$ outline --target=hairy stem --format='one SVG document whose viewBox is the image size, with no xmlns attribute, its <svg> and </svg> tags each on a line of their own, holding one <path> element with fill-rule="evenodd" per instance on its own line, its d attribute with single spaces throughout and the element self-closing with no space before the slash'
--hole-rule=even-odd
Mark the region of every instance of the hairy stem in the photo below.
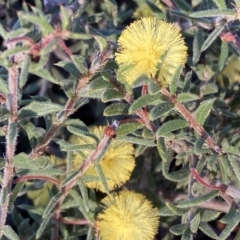
<svg viewBox="0 0 240 240">
<path fill-rule="evenodd" d="M 18 84 L 19 68 L 17 65 L 13 65 L 13 66 L 9 68 L 8 77 L 8 83 L 9 91 L 8 102 L 7 107 L 10 113 L 10 116 L 8 122 L 8 133 L 6 137 L 6 160 L 4 169 L 4 173 L 2 187 L 0 199 L 1 199 L 0 212 L 0 238 L 2 238 L 2 233 L 1 228 L 5 225 L 8 211 L 9 207 L 9 202 L 13 180 L 14 171 L 13 158 L 14 158 L 17 141 L 18 130 L 17 127 L 18 100 L 17 98 L 18 94 Z"/>
</svg>

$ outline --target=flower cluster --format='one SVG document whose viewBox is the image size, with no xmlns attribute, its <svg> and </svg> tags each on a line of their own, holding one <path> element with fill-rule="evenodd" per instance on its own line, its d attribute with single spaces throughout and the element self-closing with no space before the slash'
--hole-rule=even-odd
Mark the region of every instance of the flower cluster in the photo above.
<svg viewBox="0 0 240 240">
<path fill-rule="evenodd" d="M 140 239 L 145 240 L 149 240 L 153 239 L 157 231 L 159 223 L 159 218 L 158 209 L 153 207 L 150 201 L 149 201 L 141 194 L 130 191 L 123 190 L 117 194 L 114 194 L 107 197 L 102 201 L 105 207 L 104 211 L 98 215 L 97 219 L 97 223 L 99 234 L 102 240 L 136 240 Z"/>
<path fill-rule="evenodd" d="M 115 54 L 117 62 L 126 80 L 131 85 L 139 76 L 146 75 L 150 78 L 156 78 L 160 85 L 164 87 L 168 85 L 175 70 L 181 64 L 185 64 L 187 57 L 187 48 L 181 35 L 178 27 L 173 24 L 162 21 L 152 17 L 145 17 L 140 20 L 134 22 L 127 27 L 122 33 L 118 40 L 118 46 L 119 44 L 118 52 Z"/>
<path fill-rule="evenodd" d="M 134 151 L 133 145 L 129 143 L 125 143 L 117 141 L 118 140 L 113 140 L 103 158 L 99 163 L 102 170 L 106 179 L 109 190 L 112 190 L 123 185 L 127 181 L 128 181 L 135 166 Z M 73 166 L 74 170 L 78 169 L 84 161 L 84 156 L 88 156 L 91 150 L 87 150 L 89 149 L 81 151 L 81 154 L 74 154 L 73 162 Z M 70 142 L 76 144 L 96 144 L 95 140 L 92 137 L 84 136 L 80 138 L 74 135 L 70 138 Z M 105 192 L 104 188 L 100 179 L 95 181 L 91 181 L 86 183 L 87 187 L 96 189 Z M 104 126 L 97 127 L 93 127 L 88 130 L 100 139 L 103 137 L 104 131 Z M 88 169 L 84 174 L 87 175 L 98 177 L 98 175 L 94 165 L 91 165 Z"/>
</svg>

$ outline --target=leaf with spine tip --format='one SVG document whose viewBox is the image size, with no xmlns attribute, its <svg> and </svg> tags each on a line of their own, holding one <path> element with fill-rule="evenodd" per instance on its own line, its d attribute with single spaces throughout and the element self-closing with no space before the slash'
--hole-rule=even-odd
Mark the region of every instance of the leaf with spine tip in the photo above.
<svg viewBox="0 0 240 240">
<path fill-rule="evenodd" d="M 183 66 L 181 63 L 176 69 L 171 79 L 169 87 L 170 88 L 170 92 L 171 94 L 175 94 L 177 89 L 178 83 L 180 76 Z"/>
<path fill-rule="evenodd" d="M 101 78 L 99 79 L 98 79 L 91 81 L 90 85 L 89 86 L 89 90 L 90 92 L 104 89 L 111 89 L 113 88 L 113 84 L 112 83 Z"/>
<path fill-rule="evenodd" d="M 199 229 L 205 234 L 213 239 L 218 239 L 218 236 L 217 235 L 209 224 L 205 222 L 201 222 L 199 225 Z"/>
<path fill-rule="evenodd" d="M 85 58 L 81 57 L 83 56 L 77 55 L 71 55 L 71 58 L 77 68 L 80 72 L 80 73 L 85 74 L 89 71 L 88 70 L 87 64 Z"/>
<path fill-rule="evenodd" d="M 118 136 L 123 136 L 135 131 L 138 129 L 143 128 L 143 125 L 137 122 L 128 122 L 130 123 L 121 124 L 116 130 L 117 137 Z"/>
<path fill-rule="evenodd" d="M 20 239 L 13 229 L 8 225 L 6 225 L 2 227 L 2 232 L 5 237 L 7 237 L 7 239 L 14 240 L 20 240 Z"/>
<path fill-rule="evenodd" d="M 203 96 L 206 95 L 212 94 L 218 92 L 218 88 L 216 84 L 212 83 L 208 83 L 210 84 L 206 84 L 202 89 L 201 93 Z"/>
<path fill-rule="evenodd" d="M 201 210 L 200 215 L 201 213 L 201 222 L 209 222 L 216 219 L 220 216 L 221 212 L 220 212 L 213 210 L 205 209 L 207 210 L 203 209 L 205 210 Z"/>
<path fill-rule="evenodd" d="M 190 92 L 191 81 L 192 77 L 192 71 L 189 71 L 185 76 L 184 80 L 183 89 L 183 93 L 187 93 Z"/>
<path fill-rule="evenodd" d="M 168 207 L 164 206 L 165 207 L 160 208 L 159 213 L 160 216 L 167 217 L 175 216 L 175 215 Z"/>
<path fill-rule="evenodd" d="M 124 142 L 129 142 L 135 144 L 143 145 L 151 147 L 153 147 L 157 145 L 153 142 L 155 141 L 140 138 L 127 136 L 120 136 L 116 138 L 116 140 Z"/>
<path fill-rule="evenodd" d="M 218 9 L 214 9 L 212 10 L 206 10 L 195 12 L 189 15 L 189 17 L 195 18 L 216 17 L 227 17 L 232 16 L 232 17 L 236 16 L 237 13 L 236 10 L 230 9 L 223 9 L 223 10 Z"/>
<path fill-rule="evenodd" d="M 124 98 L 124 94 L 123 93 L 112 88 L 110 88 L 106 90 L 103 94 L 101 98 L 104 103 L 107 102 L 116 100 L 120 100 Z"/>
<path fill-rule="evenodd" d="M 240 180 L 240 167 L 238 159 L 237 161 L 236 158 L 234 156 L 229 154 L 228 156 L 230 165 L 231 165 L 232 169 L 238 180 Z"/>
<path fill-rule="evenodd" d="M 170 228 L 170 232 L 174 234 L 175 235 L 179 236 L 183 234 L 184 232 L 188 227 L 188 225 L 184 223 L 185 224 L 178 224 L 171 227 Z"/>
<path fill-rule="evenodd" d="M 54 209 L 57 204 L 59 199 L 62 195 L 62 194 L 63 193 L 59 192 L 54 196 L 53 196 L 45 209 L 43 213 L 42 218 L 46 218 L 47 216 L 52 214 L 54 211 Z"/>
<path fill-rule="evenodd" d="M 200 222 L 201 218 L 199 213 L 197 214 L 193 217 L 193 218 L 190 223 L 190 228 L 192 233 L 196 233 L 198 229 Z"/>
<path fill-rule="evenodd" d="M 204 40 L 204 35 L 202 29 L 199 28 L 196 33 L 194 37 L 193 44 L 193 64 L 195 65 L 198 61 L 200 57 L 201 53 L 201 48 L 203 44 Z"/>
<path fill-rule="evenodd" d="M 142 108 L 148 105 L 155 105 L 156 102 L 162 101 L 162 100 L 159 94 L 157 94 L 151 95 L 147 94 L 145 95 L 144 95 L 140 97 L 133 102 L 129 108 L 129 114 L 135 113 L 138 109 Z"/>
<path fill-rule="evenodd" d="M 229 52 L 228 43 L 227 43 L 223 41 L 222 40 L 221 48 L 221 52 L 219 60 L 218 67 L 219 72 L 222 71 L 226 64 L 228 59 Z"/>
<path fill-rule="evenodd" d="M 187 213 L 188 211 L 188 209 L 182 209 L 178 208 L 173 204 L 169 202 L 167 202 L 165 203 L 168 208 L 175 214 L 179 216 L 183 216 L 182 215 Z"/>
<path fill-rule="evenodd" d="M 191 228 L 187 228 L 184 232 L 181 238 L 181 240 L 193 240 L 193 235 L 190 229 Z"/>
<path fill-rule="evenodd" d="M 41 223 L 37 231 L 36 235 L 36 239 L 39 239 L 42 235 L 45 230 L 49 224 L 50 220 L 51 221 L 53 214 L 50 214 L 46 216 Z M 50 231 L 50 229 L 47 230 Z"/>
<path fill-rule="evenodd" d="M 170 102 L 165 101 L 163 102 L 162 102 L 156 106 L 150 111 L 149 115 L 151 120 L 154 120 L 169 112 L 174 108 L 174 104 Z"/>
<path fill-rule="evenodd" d="M 164 136 L 169 133 L 189 126 L 188 122 L 182 119 L 174 119 L 176 120 L 172 120 L 165 123 L 161 125 L 158 129 L 156 133 L 157 136 Z"/>
<path fill-rule="evenodd" d="M 195 112 L 195 118 L 197 122 L 201 125 L 203 125 L 210 112 L 212 107 L 215 100 L 216 99 L 210 99 L 203 101 L 200 105 Z"/>
<path fill-rule="evenodd" d="M 33 101 L 31 103 L 24 107 L 19 111 L 19 118 L 27 118 L 44 116 L 45 115 L 54 113 L 59 112 L 64 110 L 64 107 L 58 104 L 53 103 L 49 102 L 45 102 Z"/>
<path fill-rule="evenodd" d="M 19 87 L 22 88 L 24 87 L 28 79 L 28 71 L 31 61 L 30 56 L 27 54 L 26 53 L 22 62 L 20 75 L 19 78 Z"/>
<path fill-rule="evenodd" d="M 213 0 L 214 2 L 220 10 L 223 9 L 227 9 L 227 6 L 225 0 Z"/>
<path fill-rule="evenodd" d="M 225 23 L 221 23 L 220 25 L 215 28 L 205 41 L 202 46 L 201 49 L 202 52 L 206 50 L 215 40 L 220 34 L 224 28 L 225 27 Z"/>
<path fill-rule="evenodd" d="M 177 101 L 180 102 L 187 102 L 194 101 L 199 99 L 199 96 L 195 94 L 189 93 L 180 93 L 177 97 Z"/>
<path fill-rule="evenodd" d="M 188 208 L 193 207 L 199 204 L 207 201 L 212 199 L 218 195 L 219 193 L 219 192 L 217 189 L 216 191 L 212 191 L 209 193 L 205 195 L 191 199 L 187 200 L 182 202 L 177 205 L 178 208 Z"/>
<path fill-rule="evenodd" d="M 77 78 L 81 77 L 80 76 L 80 72 L 79 71 L 73 62 L 67 61 L 65 60 L 61 60 L 63 61 L 60 61 L 54 64 L 55 65 L 62 68 L 73 76 Z"/>
<path fill-rule="evenodd" d="M 121 103 L 122 102 L 118 103 L 114 103 L 108 106 L 104 109 L 103 115 L 106 116 L 111 116 L 122 115 L 126 115 L 128 114 L 129 104 Z"/>
<path fill-rule="evenodd" d="M 0 122 L 8 120 L 10 116 L 10 112 L 2 105 L 0 105 Z"/>
<path fill-rule="evenodd" d="M 223 240 L 227 239 L 227 238 L 239 223 L 240 221 L 240 212 L 236 212 L 232 219 L 228 222 L 226 226 L 220 235 L 218 239 L 219 240 Z"/>
</svg>

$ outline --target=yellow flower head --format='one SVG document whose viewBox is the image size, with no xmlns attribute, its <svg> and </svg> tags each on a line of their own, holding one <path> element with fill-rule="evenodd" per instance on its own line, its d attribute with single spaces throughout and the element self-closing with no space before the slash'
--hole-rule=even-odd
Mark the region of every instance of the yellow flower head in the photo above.
<svg viewBox="0 0 240 240">
<path fill-rule="evenodd" d="M 143 240 L 149 240 L 153 239 L 158 229 L 159 221 L 158 209 L 153 207 L 150 201 L 149 201 L 141 194 L 136 193 L 132 191 L 128 191 L 124 190 L 118 194 L 114 194 L 111 196 L 106 197 L 103 201 L 103 204 L 106 205 L 106 209 L 98 215 L 97 220 L 97 226 L 100 236 L 102 240 Z"/>
<path fill-rule="evenodd" d="M 135 166 L 134 151 L 133 145 L 129 143 L 125 143 L 117 141 L 118 140 L 113 140 L 103 159 L 99 163 L 102 170 L 107 181 L 108 187 L 110 191 L 114 189 L 123 185 L 127 181 L 128 181 Z M 93 138 L 85 136 L 81 138 L 73 135 L 70 139 L 71 142 L 77 144 L 97 144 Z M 104 188 L 100 180 L 96 181 L 87 182 L 86 186 L 90 188 L 94 188 L 103 192 L 105 192 Z M 100 126 L 98 127 L 93 127 L 88 130 L 95 135 L 100 139 L 104 136 L 104 126 Z M 85 159 L 81 156 L 76 154 L 73 159 L 73 168 L 78 169 L 81 165 Z M 97 172 L 93 163 L 87 170 L 84 174 L 92 176 L 98 176 Z M 85 150 L 81 152 L 86 156 L 88 156 L 92 150 Z"/>
<path fill-rule="evenodd" d="M 139 77 L 144 74 L 151 78 L 156 77 L 161 85 L 164 86 L 168 85 L 173 74 L 177 67 L 181 64 L 185 64 L 187 57 L 187 48 L 178 28 L 173 24 L 162 21 L 152 17 L 145 17 L 140 20 L 138 20 L 129 25 L 122 33 L 118 40 L 119 48 L 117 53 L 115 54 L 117 62 L 122 70 L 127 82 L 131 84 Z"/>
</svg>

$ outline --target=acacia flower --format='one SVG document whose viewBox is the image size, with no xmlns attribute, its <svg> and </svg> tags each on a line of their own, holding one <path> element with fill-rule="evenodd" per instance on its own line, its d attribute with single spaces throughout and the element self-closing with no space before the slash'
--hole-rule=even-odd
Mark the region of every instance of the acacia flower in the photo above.
<svg viewBox="0 0 240 240">
<path fill-rule="evenodd" d="M 103 203 L 106 207 L 104 211 L 98 215 L 97 220 L 97 227 L 100 236 L 102 240 L 140 240 L 149 240 L 153 239 L 157 231 L 159 223 L 159 218 L 158 209 L 153 207 L 150 201 L 149 201 L 141 194 L 130 191 L 124 190 L 117 194 L 116 193 L 103 199 Z"/>
<path fill-rule="evenodd" d="M 171 78 L 177 67 L 181 64 L 185 64 L 187 57 L 187 48 L 178 27 L 171 23 L 159 20 L 153 17 L 145 17 L 140 20 L 138 20 L 129 25 L 122 33 L 118 40 L 118 46 L 119 44 L 118 52 L 115 54 L 116 60 L 127 82 L 131 85 L 136 79 L 142 75 L 146 75 L 150 78 L 156 77 L 160 85 L 166 87 L 169 83 Z"/>
<path fill-rule="evenodd" d="M 102 170 L 107 181 L 109 191 L 114 189 L 114 188 L 122 186 L 126 181 L 128 181 L 135 166 L 134 151 L 133 145 L 129 143 L 124 143 L 116 140 L 112 140 L 110 144 L 109 148 L 106 152 L 103 158 L 99 163 Z M 74 154 L 73 161 L 73 169 L 75 170 L 79 168 L 85 159 L 84 156 L 88 156 L 92 150 L 86 149 L 82 151 L 81 150 L 82 154 Z M 74 135 L 70 138 L 70 142 L 77 144 L 96 144 L 95 140 L 91 137 L 87 136 L 78 137 Z M 90 188 L 94 188 L 103 192 L 105 192 L 104 188 L 100 180 L 86 182 L 86 186 Z M 97 138 L 102 139 L 104 132 L 104 126 L 100 126 L 96 127 L 93 127 L 88 130 L 94 134 Z M 87 170 L 83 175 L 88 175 L 97 177 L 98 174 L 93 163 Z"/>
</svg>

